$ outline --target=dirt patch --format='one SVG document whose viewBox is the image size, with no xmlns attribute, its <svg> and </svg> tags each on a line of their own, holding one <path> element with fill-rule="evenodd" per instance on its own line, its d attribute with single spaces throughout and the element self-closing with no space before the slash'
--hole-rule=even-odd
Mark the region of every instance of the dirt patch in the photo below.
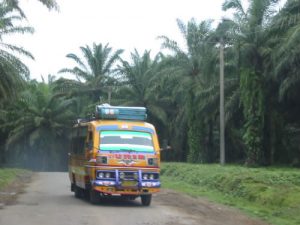
<svg viewBox="0 0 300 225">
<path fill-rule="evenodd" d="M 17 175 L 15 180 L 8 185 L 1 189 L 0 190 L 0 209 L 4 207 L 4 205 L 11 205 L 16 203 L 17 197 L 19 194 L 24 193 L 24 190 L 26 186 L 29 182 L 31 182 L 33 175 L 33 173 L 29 172 L 25 173 L 23 173 L 19 175 Z"/>
<path fill-rule="evenodd" d="M 230 207 L 215 203 L 213 203 L 203 198 L 195 198 L 172 190 L 166 189 L 162 189 L 160 193 L 157 196 L 156 200 L 156 204 L 166 206 L 187 214 L 188 217 L 198 222 L 198 224 L 215 225 L 221 225 L 219 224 L 228 225 L 241 225 L 239 224 L 248 225 L 267 225 L 268 223 L 255 219 L 251 218 L 240 211 L 236 209 Z M 173 225 L 177 224 L 176 221 Z"/>
</svg>

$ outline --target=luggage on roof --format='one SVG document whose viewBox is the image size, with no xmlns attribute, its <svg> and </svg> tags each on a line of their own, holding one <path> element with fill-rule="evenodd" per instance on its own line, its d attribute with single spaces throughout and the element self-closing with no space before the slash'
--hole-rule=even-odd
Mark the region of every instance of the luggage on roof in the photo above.
<svg viewBox="0 0 300 225">
<path fill-rule="evenodd" d="M 146 111 L 146 107 L 132 107 L 116 106 L 112 106 L 108 104 L 104 104 L 96 106 L 96 118 L 103 119 L 109 119 L 126 120 L 130 120 L 145 121 L 147 117 Z"/>
</svg>

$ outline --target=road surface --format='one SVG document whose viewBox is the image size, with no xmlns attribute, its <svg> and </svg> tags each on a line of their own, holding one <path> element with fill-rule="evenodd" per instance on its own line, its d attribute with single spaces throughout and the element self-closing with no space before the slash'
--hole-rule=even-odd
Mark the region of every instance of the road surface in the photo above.
<svg viewBox="0 0 300 225">
<path fill-rule="evenodd" d="M 93 205 L 82 199 L 77 199 L 70 191 L 70 186 L 67 173 L 58 173 L 39 173 L 35 176 L 30 184 L 26 186 L 25 193 L 21 194 L 15 204 L 3 207 L 0 211 L 0 225 L 236 225 L 266 225 L 263 222 L 251 219 L 244 215 L 240 212 L 224 206 L 208 202 L 207 200 L 197 199 L 168 190 L 162 190 L 161 193 L 154 195 L 151 206 L 147 207 L 142 206 L 139 198 L 134 201 L 123 201 L 119 199 L 115 199 L 110 201 L 104 201 L 96 205 Z"/>
</svg>

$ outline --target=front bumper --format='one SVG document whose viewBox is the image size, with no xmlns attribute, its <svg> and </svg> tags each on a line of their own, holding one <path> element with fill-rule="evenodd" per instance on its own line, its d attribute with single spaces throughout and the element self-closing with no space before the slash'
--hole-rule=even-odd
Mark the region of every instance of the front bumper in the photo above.
<svg viewBox="0 0 300 225">
<path fill-rule="evenodd" d="M 144 172 L 154 174 L 155 179 L 143 179 L 143 174 L 145 173 L 141 170 L 134 170 L 128 171 L 115 169 L 117 170 L 105 170 L 97 171 L 96 174 L 100 172 L 111 173 L 113 176 L 110 178 L 97 178 L 91 181 L 91 186 L 92 184 L 93 189 L 106 194 L 137 195 L 147 194 L 159 192 L 161 184 L 158 172 Z M 126 177 L 121 177 L 120 174 L 126 174 Z"/>
</svg>

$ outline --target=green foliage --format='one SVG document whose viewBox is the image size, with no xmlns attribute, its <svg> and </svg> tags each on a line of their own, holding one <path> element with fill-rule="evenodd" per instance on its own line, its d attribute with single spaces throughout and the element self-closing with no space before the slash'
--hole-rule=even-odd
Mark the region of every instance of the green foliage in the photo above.
<svg viewBox="0 0 300 225">
<path fill-rule="evenodd" d="M 18 92 L 24 84 L 29 75 L 29 71 L 26 65 L 19 59 L 18 55 L 22 55 L 30 58 L 34 58 L 29 52 L 20 47 L 10 44 L 3 42 L 3 38 L 9 35 L 14 34 L 21 33 L 21 34 L 33 32 L 33 28 L 15 25 L 21 21 L 22 17 L 12 8 L 1 2 L 0 5 L 0 73 L 1 77 L 0 82 L 0 101 L 8 99 L 11 99 L 16 96 Z"/>
<path fill-rule="evenodd" d="M 220 98 L 219 73 L 219 41 L 224 40 L 225 76 L 225 119 L 226 159 L 230 162 L 246 163 L 251 166 L 265 164 L 285 163 L 300 166 L 300 147 L 299 66 L 299 35 L 300 1 L 288 0 L 281 10 L 276 11 L 278 0 L 249 0 L 249 7 L 245 8 L 241 0 L 225 0 L 223 6 L 223 10 L 232 10 L 234 16 L 220 22 L 217 28 L 213 28 L 211 19 L 198 22 L 194 19 L 184 22 L 178 19 L 177 24 L 185 46 L 180 46 L 178 41 L 165 36 L 159 36 L 163 48 L 169 50 L 169 55 L 159 53 L 151 59 L 150 51 L 145 51 L 141 55 L 135 50 L 128 61 L 120 58 L 123 50 L 115 50 L 107 44 L 94 44 L 80 47 L 81 56 L 71 53 L 66 56 L 77 64 L 72 68 L 63 68 L 60 73 L 72 73 L 78 80 L 60 78 L 56 81 L 53 75 L 48 84 L 34 84 L 29 79 L 29 70 L 18 58 L 19 54 L 32 58 L 31 54 L 20 47 L 4 43 L 2 38 L 11 33 L 30 33 L 34 30 L 29 27 L 21 27 L 17 25 L 25 16 L 20 8 L 18 0 L 8 0 L 0 2 L 0 38 L 1 42 L 0 55 L 0 121 L 1 125 L 0 142 L 0 161 L 4 161 L 5 145 L 13 156 L 29 163 L 28 155 L 34 155 L 37 151 L 44 160 L 61 157 L 66 152 L 62 148 L 67 145 L 66 131 L 71 126 L 69 122 L 74 117 L 92 117 L 95 104 L 107 102 L 117 105 L 138 105 L 147 107 L 150 122 L 157 128 L 161 143 L 165 138 L 173 150 L 162 154 L 164 160 L 186 161 L 196 163 L 217 162 L 219 157 L 219 102 Z M 55 0 L 39 0 L 49 9 L 58 8 Z M 41 151 L 44 145 L 49 148 L 45 151 Z"/>
<path fill-rule="evenodd" d="M 22 93 L 19 99 L 7 109 L 7 113 L 1 128 L 8 131 L 8 137 L 6 142 L 6 146 L 9 154 L 8 160 L 12 163 L 28 167 L 32 169 L 37 169 L 41 170 L 58 168 L 62 169 L 66 168 L 66 160 L 68 141 L 68 131 L 72 124 L 72 120 L 76 117 L 71 109 L 74 104 L 73 99 L 66 99 L 55 95 L 52 91 L 50 84 L 40 83 L 32 81 L 27 90 Z"/>
<path fill-rule="evenodd" d="M 278 48 L 274 55 L 276 62 L 275 67 L 274 74 L 276 78 L 280 83 L 279 92 L 279 97 L 282 102 L 288 98 L 292 98 L 296 95 L 296 91 L 298 88 L 300 80 L 298 65 L 299 65 L 299 48 L 295 47 L 300 45 L 299 36 L 300 33 L 299 31 L 300 27 L 299 24 L 300 16 L 299 18 L 300 2 L 298 1 L 287 1 L 285 6 L 278 14 L 274 19 L 271 28 L 271 35 L 278 36 L 278 40 L 276 43 L 275 48 Z"/>
<path fill-rule="evenodd" d="M 93 99 L 91 100 L 95 102 L 99 100 L 99 97 L 105 93 L 111 92 L 113 87 L 116 86 L 117 80 L 113 75 L 114 71 L 113 67 L 120 58 L 119 58 L 123 51 L 124 50 L 119 49 L 114 52 L 112 48 L 107 44 L 105 45 L 93 43 L 92 47 L 87 45 L 85 47 L 81 46 L 80 49 L 82 53 L 83 57 L 80 57 L 73 53 L 67 54 L 67 58 L 71 59 L 78 65 L 72 68 L 64 68 L 59 71 L 59 73 L 70 73 L 76 76 L 77 80 L 78 81 L 72 80 L 61 79 L 59 83 L 60 85 L 59 89 L 66 95 L 71 93 L 71 95 L 76 96 L 86 95 Z"/>
<path fill-rule="evenodd" d="M 232 43 L 235 47 L 238 58 L 238 70 L 240 77 L 240 101 L 243 108 L 244 120 L 244 131 L 243 138 L 247 153 L 246 164 L 251 165 L 263 164 L 264 157 L 270 157 L 270 153 L 274 147 L 271 140 L 274 130 L 270 129 L 270 120 L 264 118 L 269 116 L 265 109 L 265 104 L 269 104 L 267 109 L 271 111 L 276 108 L 276 102 L 272 100 L 274 91 L 275 82 L 270 77 L 273 72 L 273 55 L 276 50 L 271 51 L 275 40 L 269 32 L 274 16 L 277 12 L 275 9 L 277 1 L 249 1 L 249 7 L 245 10 L 240 1 L 232 0 L 227 0 L 223 6 L 223 10 L 233 9 L 235 13 L 229 30 L 235 39 Z M 269 158 L 264 160 L 270 161 Z"/>
<path fill-rule="evenodd" d="M 195 107 L 194 108 L 194 103 L 192 97 L 191 98 L 189 106 L 188 123 L 189 127 L 188 134 L 188 145 L 189 149 L 187 157 L 187 161 L 191 163 L 197 163 L 205 161 L 203 150 L 204 148 L 204 144 L 202 140 L 204 135 L 203 133 L 204 127 L 204 121 L 197 115 L 197 111 Z"/>
<path fill-rule="evenodd" d="M 9 184 L 14 181 L 14 179 L 18 176 L 20 176 L 26 173 L 26 174 L 30 172 L 29 171 L 21 169 L 4 168 L 0 168 L 0 190 L 7 186 Z"/>
<path fill-rule="evenodd" d="M 205 125 L 205 114 L 201 114 L 201 109 L 205 108 L 205 104 L 209 104 L 205 95 L 198 94 L 206 89 L 211 83 L 214 84 L 214 74 L 216 59 L 216 52 L 213 30 L 209 20 L 198 23 L 192 18 L 186 25 L 181 20 L 177 20 L 178 27 L 183 36 L 186 47 L 187 50 L 183 50 L 176 42 L 165 36 L 159 38 L 163 40 L 162 47 L 163 47 L 171 51 L 174 55 L 164 59 L 162 63 L 168 65 L 164 69 L 164 75 L 170 83 L 174 80 L 179 80 L 175 84 L 174 92 L 173 96 L 181 95 L 181 98 L 174 98 L 173 100 L 179 108 L 175 109 L 184 108 L 183 114 L 178 114 L 184 118 L 180 118 L 186 123 L 187 129 L 187 139 L 188 153 L 187 160 L 190 162 L 207 162 L 207 158 L 205 155 L 205 149 L 206 147 L 203 140 L 207 138 L 206 134 L 210 132 Z M 172 138 L 172 132 L 169 136 Z"/>
<path fill-rule="evenodd" d="M 119 82 L 121 87 L 118 89 L 117 96 L 115 100 L 125 105 L 129 105 L 133 106 L 137 105 L 146 107 L 148 111 L 150 121 L 154 121 L 159 122 L 163 124 L 167 122 L 167 116 L 162 106 L 166 103 L 166 98 L 160 98 L 161 91 L 159 89 L 158 85 L 160 73 L 159 63 L 160 63 L 162 55 L 158 53 L 152 61 L 150 54 L 150 51 L 145 51 L 141 56 L 136 49 L 135 52 L 131 54 L 131 62 L 121 60 L 122 64 L 118 66 L 118 72 L 121 76 Z"/>
<path fill-rule="evenodd" d="M 201 135 L 199 131 L 201 131 L 203 128 L 198 125 L 200 123 L 194 122 L 197 120 L 194 120 L 190 122 L 191 125 L 189 126 L 188 135 L 188 141 L 189 151 L 187 157 L 187 162 L 196 163 L 203 161 L 203 156 L 201 151 L 203 147 L 202 145 L 201 147 Z"/>
<path fill-rule="evenodd" d="M 264 120 L 264 96 L 262 91 L 262 87 L 260 78 L 256 74 L 249 72 L 243 72 L 241 78 L 241 100 L 243 107 L 244 111 L 244 115 L 246 122 L 244 126 L 245 132 L 243 136 L 244 142 L 247 147 L 247 159 L 246 163 L 249 165 L 257 165 L 262 158 L 262 151 L 263 141 L 262 143 Z"/>
<path fill-rule="evenodd" d="M 298 213 L 300 209 L 300 173 L 298 169 L 282 168 L 248 168 L 240 166 L 230 166 L 208 165 L 203 164 L 199 165 L 179 163 L 164 163 L 161 170 L 163 182 L 166 178 L 168 188 L 173 188 L 198 196 L 206 196 L 212 199 L 241 208 L 247 212 L 263 218 L 275 224 L 298 224 L 300 217 Z"/>
</svg>

